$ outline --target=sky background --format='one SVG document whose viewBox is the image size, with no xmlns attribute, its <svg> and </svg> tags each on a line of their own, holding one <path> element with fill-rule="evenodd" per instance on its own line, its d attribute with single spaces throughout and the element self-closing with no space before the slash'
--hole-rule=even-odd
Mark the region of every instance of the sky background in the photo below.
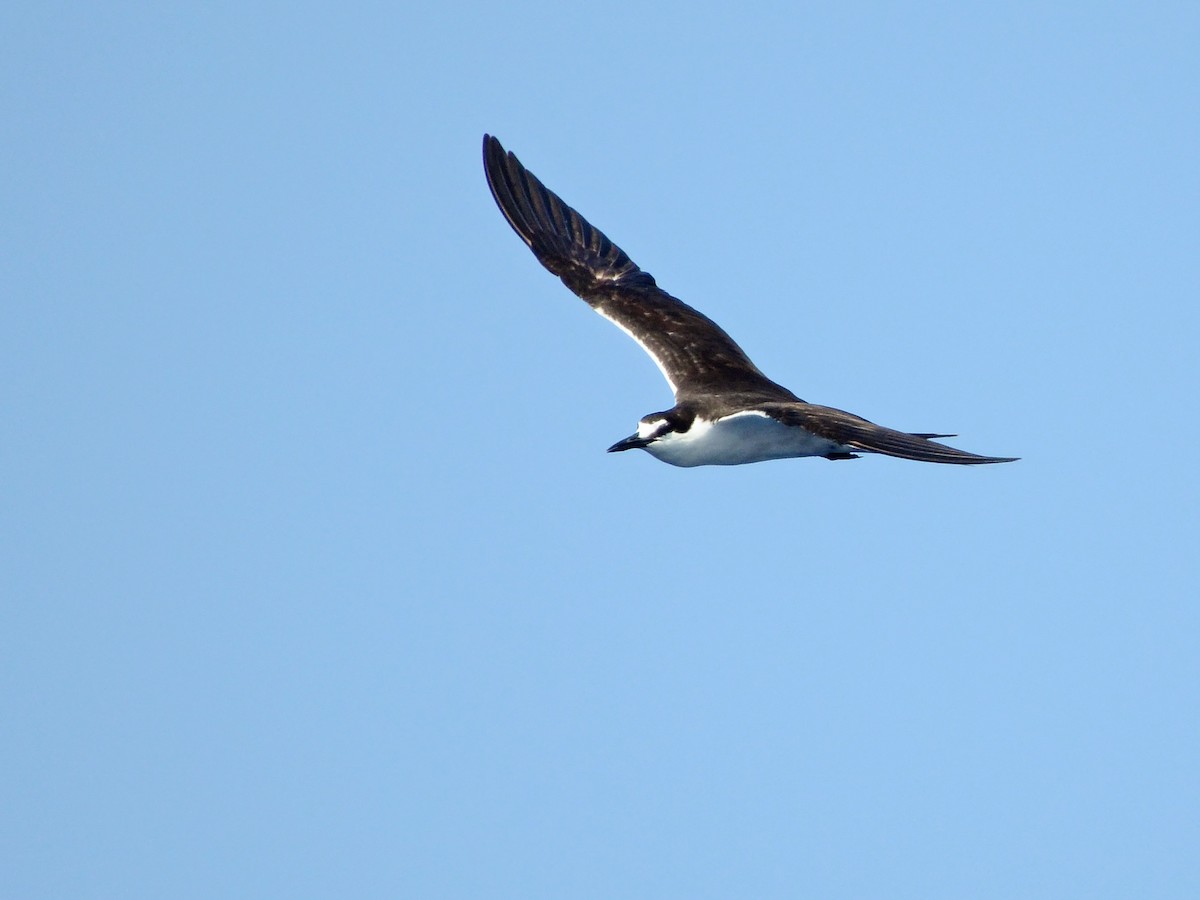
<svg viewBox="0 0 1200 900">
<path fill-rule="evenodd" d="M 0 17 L 0 895 L 13 898 L 412 897 L 1192 898 L 1200 895 L 1200 603 L 1196 405 L 1200 223 L 1200 8 L 1191 3 L 515 3 L 7 3 Z M 1011 466 L 947 467 L 876 458 L 685 470 L 604 449 L 672 399 L 650 359 L 540 267 L 493 207 L 479 159 L 487 130 L 674 293 L 718 320 L 768 374 L 806 398 L 907 430 L 957 432 L 962 449 L 1024 458 Z"/>
</svg>

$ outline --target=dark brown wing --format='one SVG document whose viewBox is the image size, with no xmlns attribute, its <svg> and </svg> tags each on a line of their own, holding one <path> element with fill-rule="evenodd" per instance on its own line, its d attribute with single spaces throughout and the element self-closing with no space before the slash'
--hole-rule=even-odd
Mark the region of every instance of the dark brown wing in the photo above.
<svg viewBox="0 0 1200 900">
<path fill-rule="evenodd" d="M 809 404 L 769 404 L 763 408 L 771 415 L 788 425 L 799 426 L 853 449 L 878 453 L 911 460 L 950 464 L 984 464 L 1010 462 L 1018 459 L 983 456 L 956 449 L 929 439 L 929 437 L 949 437 L 954 435 L 929 435 L 903 432 L 877 425 L 860 417 L 837 409 Z"/>
<path fill-rule="evenodd" d="M 653 277 L 633 263 L 629 256 L 546 187 L 492 136 L 483 136 L 484 167 L 491 192 L 504 216 L 545 268 L 561 278 L 562 282 L 598 312 L 635 339 L 656 362 L 678 398 L 718 391 L 740 391 L 775 400 L 797 400 L 794 394 L 766 378 L 727 334 L 706 316 L 658 288 Z"/>
</svg>

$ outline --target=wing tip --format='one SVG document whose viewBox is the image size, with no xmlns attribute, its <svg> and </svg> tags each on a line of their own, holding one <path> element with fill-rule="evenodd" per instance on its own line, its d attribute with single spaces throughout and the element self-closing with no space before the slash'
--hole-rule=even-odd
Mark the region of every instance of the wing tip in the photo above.
<svg viewBox="0 0 1200 900">
<path fill-rule="evenodd" d="M 514 153 L 505 149 L 496 137 L 484 132 L 482 144 L 485 175 L 494 200 L 511 227 L 532 251 L 544 267 L 561 278 L 572 291 L 587 299 L 605 284 L 637 288 L 656 287 L 653 277 L 639 268 L 620 247 L 615 244 L 525 167 Z"/>
</svg>

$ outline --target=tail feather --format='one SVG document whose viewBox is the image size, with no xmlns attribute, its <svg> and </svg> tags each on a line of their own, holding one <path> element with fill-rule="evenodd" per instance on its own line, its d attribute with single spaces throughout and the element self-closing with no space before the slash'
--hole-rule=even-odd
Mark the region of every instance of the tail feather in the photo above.
<svg viewBox="0 0 1200 900">
<path fill-rule="evenodd" d="M 988 464 L 1014 461 L 1018 458 L 993 457 L 975 454 L 948 446 L 929 439 L 931 437 L 952 437 L 953 435 L 930 435 L 905 433 L 864 421 L 860 426 L 848 429 L 852 434 L 843 442 L 852 448 L 911 460 L 950 464 Z"/>
<path fill-rule="evenodd" d="M 941 433 L 907 433 L 877 425 L 865 419 L 838 409 L 810 404 L 781 404 L 770 413 L 786 424 L 798 425 L 838 443 L 845 451 L 839 449 L 831 458 L 847 458 L 853 451 L 872 452 L 911 460 L 937 463 L 966 465 L 1011 462 L 1018 458 L 983 456 L 954 448 L 930 439 L 955 436 Z"/>
</svg>

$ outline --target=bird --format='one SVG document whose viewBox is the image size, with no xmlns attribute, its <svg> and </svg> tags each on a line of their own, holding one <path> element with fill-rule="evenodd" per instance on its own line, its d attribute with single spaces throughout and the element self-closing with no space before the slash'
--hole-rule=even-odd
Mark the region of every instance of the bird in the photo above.
<svg viewBox="0 0 1200 900">
<path fill-rule="evenodd" d="M 791 391 L 766 377 L 726 332 L 704 314 L 661 289 L 653 276 L 635 264 L 622 249 L 548 188 L 492 135 L 483 135 L 483 167 L 494 200 L 510 226 L 543 265 L 594 310 L 634 339 L 655 362 L 674 393 L 675 406 L 640 418 L 636 432 L 608 447 L 608 453 L 641 449 L 662 462 L 681 467 L 738 465 L 783 458 L 820 457 L 830 460 L 855 459 L 866 453 L 934 463 L 969 465 L 1011 462 L 1018 458 L 976 455 L 933 440 L 957 435 L 934 433 L 910 433 L 883 427 L 849 412 L 803 401 Z"/>
</svg>

